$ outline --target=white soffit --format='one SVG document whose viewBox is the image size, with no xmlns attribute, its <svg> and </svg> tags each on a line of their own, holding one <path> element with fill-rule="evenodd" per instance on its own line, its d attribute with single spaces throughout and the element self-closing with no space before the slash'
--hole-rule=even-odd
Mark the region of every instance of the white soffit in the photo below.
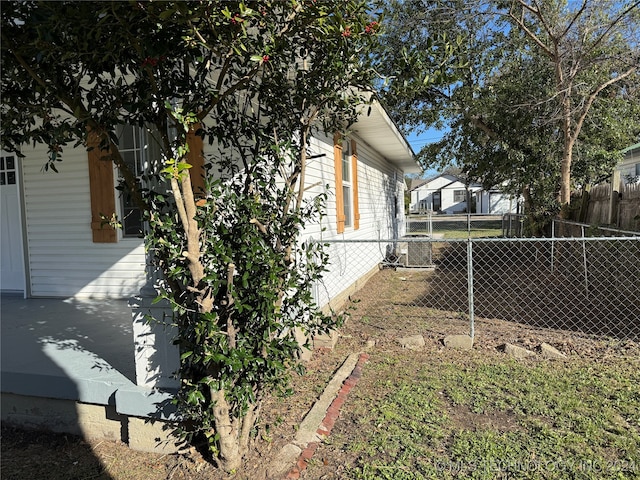
<svg viewBox="0 0 640 480">
<path fill-rule="evenodd" d="M 363 106 L 357 122 L 352 128 L 359 137 L 393 164 L 399 167 L 406 173 L 420 173 L 422 169 L 415 160 L 415 155 L 411 147 L 379 101 L 374 98 L 371 104 Z"/>
</svg>

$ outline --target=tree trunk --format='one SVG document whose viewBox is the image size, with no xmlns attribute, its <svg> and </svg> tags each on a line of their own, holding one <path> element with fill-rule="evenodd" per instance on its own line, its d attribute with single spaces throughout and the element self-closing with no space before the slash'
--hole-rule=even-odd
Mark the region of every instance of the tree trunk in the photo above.
<svg viewBox="0 0 640 480">
<path fill-rule="evenodd" d="M 225 397 L 224 390 L 212 390 L 211 395 L 214 406 L 214 420 L 216 433 L 219 437 L 218 443 L 219 447 L 217 458 L 218 467 L 228 473 L 232 473 L 241 467 L 244 456 L 248 449 L 250 437 L 250 433 L 255 423 L 259 413 L 262 401 L 258 400 L 255 404 L 250 405 L 245 415 L 239 418 L 233 418 L 231 412 L 231 408 Z"/>
<path fill-rule="evenodd" d="M 215 428 L 219 438 L 219 443 L 218 466 L 228 473 L 231 473 L 239 469 L 242 463 L 243 452 L 241 452 L 238 440 L 238 430 L 237 419 L 232 419 L 229 405 L 225 397 L 224 390 L 212 390 L 211 394 L 214 405 L 214 412 Z"/>
<path fill-rule="evenodd" d="M 567 219 L 569 215 L 569 209 L 571 197 L 571 172 L 573 141 L 572 139 L 566 139 L 561 164 L 560 195 L 560 206 L 561 204 L 560 218 Z"/>
<path fill-rule="evenodd" d="M 529 184 L 523 187 L 522 193 L 524 201 L 524 210 L 526 217 L 529 230 L 529 234 L 534 237 L 542 236 L 541 235 L 542 232 L 540 227 L 539 222 L 535 215 L 534 210 L 533 198 L 532 197 Z"/>
</svg>

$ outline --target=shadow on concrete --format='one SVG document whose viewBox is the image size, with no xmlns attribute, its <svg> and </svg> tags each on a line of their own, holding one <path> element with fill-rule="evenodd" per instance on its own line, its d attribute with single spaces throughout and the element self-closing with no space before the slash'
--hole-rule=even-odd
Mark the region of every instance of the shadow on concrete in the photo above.
<svg viewBox="0 0 640 480">
<path fill-rule="evenodd" d="M 135 384 L 134 342 L 132 330 L 131 313 L 126 300 L 60 299 L 25 299 L 20 296 L 3 294 L 1 298 L 2 328 L 2 367 L 4 372 L 6 366 L 20 366 L 21 370 L 26 371 L 30 365 L 36 370 L 41 368 L 28 359 L 36 346 L 55 345 L 59 349 L 91 352 L 96 359 L 91 368 L 99 370 L 113 368 Z"/>
<path fill-rule="evenodd" d="M 127 441 L 127 418 L 115 412 L 115 391 L 124 386 L 134 386 L 135 372 L 130 312 L 125 301 L 85 301 L 73 299 L 24 299 L 20 296 L 3 294 L 1 298 L 1 377 L 3 434 L 2 439 L 2 478 L 110 478 L 90 448 L 80 437 Z M 34 457 L 36 461 L 25 459 L 25 452 Z M 67 449 L 74 454 L 63 455 Z"/>
</svg>

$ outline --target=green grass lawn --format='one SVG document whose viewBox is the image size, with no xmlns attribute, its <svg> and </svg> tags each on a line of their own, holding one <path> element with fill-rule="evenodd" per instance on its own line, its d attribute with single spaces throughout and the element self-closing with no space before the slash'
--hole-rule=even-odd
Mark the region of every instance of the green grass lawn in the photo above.
<svg viewBox="0 0 640 480">
<path fill-rule="evenodd" d="M 506 478 L 529 479 L 640 479 L 640 378 L 638 358 L 609 358 L 604 361 L 577 359 L 569 361 L 515 361 L 496 351 L 476 351 L 452 357 L 445 351 L 426 354 L 396 350 L 373 353 L 359 384 L 351 393 L 337 430 L 323 447 L 324 458 L 341 455 L 345 469 L 340 478 L 365 479 L 487 479 Z"/>
<path fill-rule="evenodd" d="M 473 220 L 471 223 L 471 230 L 469 234 L 468 229 L 468 225 L 465 217 L 459 219 L 446 221 L 434 221 L 432 225 L 434 235 L 443 234 L 445 239 L 468 238 L 479 238 L 498 237 L 502 236 L 502 224 L 501 220 Z M 419 233 L 423 234 L 428 233 L 428 227 L 426 221 L 412 219 L 413 227 L 409 233 Z"/>
</svg>

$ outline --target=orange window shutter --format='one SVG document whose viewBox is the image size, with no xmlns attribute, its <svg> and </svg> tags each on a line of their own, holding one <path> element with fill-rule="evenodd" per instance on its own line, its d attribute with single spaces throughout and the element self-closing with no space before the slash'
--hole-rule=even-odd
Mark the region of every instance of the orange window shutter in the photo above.
<svg viewBox="0 0 640 480">
<path fill-rule="evenodd" d="M 105 224 L 103 218 L 111 218 L 115 216 L 116 211 L 114 178 L 113 165 L 111 159 L 105 158 L 106 152 L 99 149 L 99 137 L 91 132 L 88 139 L 88 146 L 92 148 L 88 152 L 89 177 L 91 212 L 91 224 L 93 243 L 113 243 L 117 242 L 117 232 L 112 226 Z"/>
<path fill-rule="evenodd" d="M 354 229 L 358 229 L 360 225 L 359 201 L 358 198 L 358 162 L 357 145 L 355 140 L 352 140 L 351 147 L 352 145 L 352 178 L 353 200 L 354 222 Z"/>
<path fill-rule="evenodd" d="M 341 136 L 338 134 L 334 134 L 334 158 L 336 202 L 337 229 L 337 233 L 343 233 L 345 229 L 344 198 L 343 193 L 342 168 L 342 153 Z"/>
<path fill-rule="evenodd" d="M 187 134 L 187 143 L 189 147 L 189 151 L 187 157 L 187 161 L 192 167 L 190 170 L 191 182 L 195 198 L 203 197 L 205 190 L 205 176 L 204 163 L 203 142 L 203 138 L 195 133 L 200 128 L 200 124 L 195 124 Z"/>
</svg>

